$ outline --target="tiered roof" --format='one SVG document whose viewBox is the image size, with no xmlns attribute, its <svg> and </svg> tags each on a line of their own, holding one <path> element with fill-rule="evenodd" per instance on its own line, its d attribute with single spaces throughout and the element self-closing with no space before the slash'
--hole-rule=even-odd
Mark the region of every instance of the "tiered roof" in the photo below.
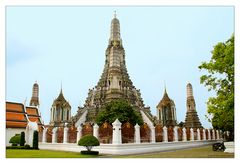
<svg viewBox="0 0 240 164">
<path fill-rule="evenodd" d="M 37 107 L 26 107 L 26 110 L 22 103 L 12 102 L 6 102 L 6 128 L 26 128 L 27 125 L 29 121 L 33 122 L 37 121 L 37 122 L 39 126 L 43 126 L 43 125 L 40 114 Z"/>
</svg>

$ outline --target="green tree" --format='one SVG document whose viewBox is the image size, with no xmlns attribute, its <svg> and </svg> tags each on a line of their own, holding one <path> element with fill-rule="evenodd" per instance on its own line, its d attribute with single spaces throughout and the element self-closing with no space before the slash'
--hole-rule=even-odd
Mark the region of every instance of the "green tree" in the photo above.
<svg viewBox="0 0 240 164">
<path fill-rule="evenodd" d="M 215 91 L 216 95 L 215 97 L 210 97 L 207 103 L 208 113 L 212 118 L 208 120 L 210 120 L 214 128 L 219 129 L 226 131 L 234 132 L 234 35 L 232 35 L 230 39 L 225 42 L 226 43 L 221 42 L 216 45 L 213 50 L 211 60 L 208 62 L 204 62 L 198 67 L 202 70 L 203 69 L 207 71 L 206 75 L 201 76 L 200 81 L 203 84 L 207 87 L 209 91 Z"/>
<path fill-rule="evenodd" d="M 115 100 L 108 103 L 101 109 L 96 118 L 96 120 L 97 124 L 101 125 L 102 124 L 106 121 L 107 122 L 112 123 L 118 118 L 121 123 L 127 122 L 128 120 L 131 124 L 135 125 L 137 123 L 140 125 L 144 124 L 143 123 L 142 116 L 141 118 L 140 113 L 136 112 L 132 106 L 125 100 L 119 99 L 120 100 Z"/>
<path fill-rule="evenodd" d="M 13 144 L 11 145 L 13 146 L 18 146 L 16 145 L 20 144 L 20 134 L 15 134 L 15 136 L 11 137 L 10 141 L 8 142 Z"/>
<path fill-rule="evenodd" d="M 36 129 L 33 134 L 33 149 L 39 149 L 38 146 L 38 132 Z"/>
<path fill-rule="evenodd" d="M 24 146 L 25 142 L 25 132 L 21 132 L 20 141 L 20 146 Z"/>
<path fill-rule="evenodd" d="M 85 146 L 87 150 L 87 151 L 91 151 L 92 147 L 95 146 L 99 146 L 100 144 L 98 140 L 95 136 L 90 135 L 86 135 L 84 136 L 78 141 L 78 145 L 81 146 Z"/>
</svg>

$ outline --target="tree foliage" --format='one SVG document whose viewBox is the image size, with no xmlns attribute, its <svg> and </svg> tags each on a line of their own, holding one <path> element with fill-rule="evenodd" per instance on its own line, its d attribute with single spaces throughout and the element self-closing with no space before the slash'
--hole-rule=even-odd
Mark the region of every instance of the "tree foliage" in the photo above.
<svg viewBox="0 0 240 164">
<path fill-rule="evenodd" d="M 20 134 L 15 134 L 15 136 L 11 137 L 10 141 L 9 142 L 10 144 L 11 142 L 13 146 L 16 145 L 20 144 Z"/>
<path fill-rule="evenodd" d="M 33 134 L 33 149 L 39 149 L 38 146 L 38 132 L 36 129 Z"/>
<path fill-rule="evenodd" d="M 140 125 L 144 124 L 143 123 L 142 116 L 141 118 L 140 113 L 136 112 L 132 106 L 125 100 L 119 99 L 121 100 L 115 100 L 108 103 L 103 107 L 97 116 L 96 121 L 99 125 L 103 124 L 105 121 L 109 123 L 113 123 L 117 118 L 121 123 L 128 122 L 134 125 L 137 123 Z"/>
<path fill-rule="evenodd" d="M 78 145 L 81 146 L 85 146 L 88 151 L 91 151 L 92 147 L 95 146 L 99 146 L 100 144 L 98 140 L 95 136 L 90 135 L 86 135 L 84 136 L 78 141 Z"/>
<path fill-rule="evenodd" d="M 208 113 L 212 116 L 211 121 L 214 128 L 231 131 L 233 132 L 234 128 L 234 36 L 232 35 L 230 39 L 225 42 L 226 43 L 221 42 L 216 45 L 211 53 L 212 53 L 212 59 L 208 62 L 204 62 L 198 67 L 202 70 L 203 69 L 209 72 L 205 75 L 201 76 L 200 81 L 203 84 L 207 87 L 209 91 L 212 90 L 216 92 L 216 96 L 209 98 L 207 103 Z"/>
<path fill-rule="evenodd" d="M 20 141 L 20 146 L 24 146 L 25 142 L 25 132 L 21 132 Z"/>
</svg>

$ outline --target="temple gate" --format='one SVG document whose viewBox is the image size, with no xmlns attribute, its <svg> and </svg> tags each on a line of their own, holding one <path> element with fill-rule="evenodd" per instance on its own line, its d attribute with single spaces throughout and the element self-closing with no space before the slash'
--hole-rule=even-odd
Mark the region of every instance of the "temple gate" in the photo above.
<svg viewBox="0 0 240 164">
<path fill-rule="evenodd" d="M 77 128 L 73 126 L 71 127 L 69 127 L 68 132 L 68 142 L 71 143 L 76 143 L 77 141 Z"/>
<path fill-rule="evenodd" d="M 150 142 L 151 133 L 150 129 L 147 124 L 148 123 L 144 123 L 144 124 L 140 126 L 140 134 L 141 142 Z"/>
<path fill-rule="evenodd" d="M 112 143 L 112 137 L 113 129 L 111 125 L 108 123 L 106 122 L 100 126 L 99 129 L 99 139 L 100 143 Z"/>
<path fill-rule="evenodd" d="M 156 142 L 162 142 L 163 140 L 163 127 L 159 124 L 158 123 L 155 127 L 155 130 Z"/>
<path fill-rule="evenodd" d="M 168 128 L 168 142 L 172 142 L 173 141 L 174 133 L 173 128 L 174 127 L 170 126 Z"/>
<path fill-rule="evenodd" d="M 127 122 L 121 125 L 123 126 L 121 126 L 122 132 L 122 143 L 134 143 L 134 137 L 135 129 L 133 125 L 128 122 Z"/>
<path fill-rule="evenodd" d="M 57 143 L 63 143 L 63 134 L 64 136 L 63 128 L 61 127 L 59 127 L 57 131 Z"/>
<path fill-rule="evenodd" d="M 91 123 L 85 123 L 85 125 L 83 125 L 82 132 L 82 136 L 89 135 L 93 135 L 93 125 L 92 127 Z"/>
</svg>

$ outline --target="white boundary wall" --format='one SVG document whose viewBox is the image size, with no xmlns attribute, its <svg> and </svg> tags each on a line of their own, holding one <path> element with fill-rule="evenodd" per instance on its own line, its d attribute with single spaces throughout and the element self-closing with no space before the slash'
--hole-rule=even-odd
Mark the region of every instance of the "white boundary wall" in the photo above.
<svg viewBox="0 0 240 164">
<path fill-rule="evenodd" d="M 117 154 L 119 155 L 130 154 L 147 153 L 165 151 L 174 150 L 197 147 L 207 145 L 211 145 L 218 141 L 195 141 L 193 142 L 188 141 L 184 142 L 174 142 L 162 143 L 164 142 L 156 143 L 149 143 L 133 144 L 135 143 L 127 144 L 116 145 L 110 144 L 100 144 L 100 146 L 95 147 L 94 146 L 92 150 L 97 151 L 101 154 Z M 40 149 L 53 150 L 64 151 L 79 152 L 82 150 L 87 150 L 82 146 L 78 146 L 77 144 L 71 143 L 66 144 L 60 143 L 55 144 L 49 143 L 39 143 L 39 147 Z"/>
<path fill-rule="evenodd" d="M 16 135 L 14 134 L 21 134 L 21 132 L 26 132 L 26 129 L 24 128 L 20 129 L 22 128 L 6 128 L 6 141 L 5 139 L 6 143 L 5 141 L 6 145 L 7 146 L 11 146 L 11 144 L 9 142 L 11 138 L 12 137 Z"/>
</svg>

